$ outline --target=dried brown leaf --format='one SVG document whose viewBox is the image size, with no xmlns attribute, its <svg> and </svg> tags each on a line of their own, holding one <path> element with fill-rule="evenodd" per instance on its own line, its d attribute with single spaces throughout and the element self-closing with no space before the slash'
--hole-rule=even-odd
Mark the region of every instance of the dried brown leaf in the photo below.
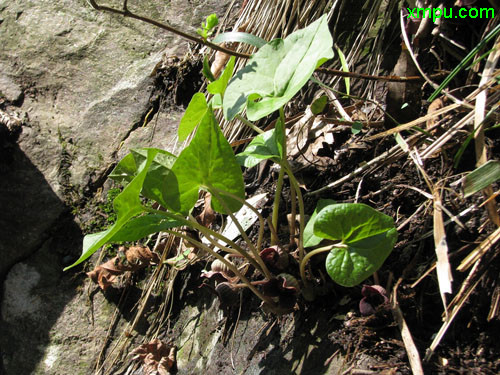
<svg viewBox="0 0 500 375">
<path fill-rule="evenodd" d="M 127 248 L 121 246 L 118 251 L 118 255 L 104 263 L 95 267 L 93 271 L 86 273 L 93 282 L 98 284 L 101 289 L 105 290 L 112 285 L 118 276 L 128 271 L 135 271 L 151 264 L 155 264 L 159 262 L 159 258 L 157 254 L 152 252 L 147 246 L 134 246 Z"/>
<path fill-rule="evenodd" d="M 143 364 L 143 375 L 168 375 L 172 373 L 170 372 L 176 368 L 176 350 L 175 346 L 164 343 L 158 339 L 155 339 L 146 344 L 142 344 L 131 352 L 134 356 L 133 360 L 140 360 Z"/>
<path fill-rule="evenodd" d="M 210 228 L 211 224 L 215 221 L 216 215 L 214 210 L 212 209 L 211 204 L 211 194 L 207 192 L 205 195 L 204 200 L 204 207 L 202 212 L 197 216 L 196 217 L 197 221 L 202 225 L 208 228 Z"/>
</svg>

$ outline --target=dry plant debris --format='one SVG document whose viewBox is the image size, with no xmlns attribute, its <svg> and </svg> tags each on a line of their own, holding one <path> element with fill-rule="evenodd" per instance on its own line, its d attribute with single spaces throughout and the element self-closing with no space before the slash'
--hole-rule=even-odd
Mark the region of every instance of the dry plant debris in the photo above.
<svg viewBox="0 0 500 375">
<path fill-rule="evenodd" d="M 132 246 L 128 248 L 121 246 L 118 251 L 118 255 L 104 263 L 95 267 L 93 271 L 86 273 L 93 282 L 98 284 L 101 289 L 105 290 L 112 285 L 119 275 L 121 275 L 128 271 L 133 272 L 146 267 L 151 264 L 159 264 L 159 259 L 157 254 L 152 252 L 147 246 Z"/>
<path fill-rule="evenodd" d="M 168 375 L 176 370 L 176 347 L 170 344 L 166 344 L 158 339 L 154 339 L 148 343 L 140 345 L 130 353 L 134 355 L 133 360 L 138 360 L 142 362 L 143 375 Z"/>
</svg>

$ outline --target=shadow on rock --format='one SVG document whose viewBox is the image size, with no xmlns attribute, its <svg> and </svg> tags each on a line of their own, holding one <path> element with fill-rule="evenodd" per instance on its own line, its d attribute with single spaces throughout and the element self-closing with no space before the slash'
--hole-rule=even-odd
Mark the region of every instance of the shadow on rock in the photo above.
<svg viewBox="0 0 500 375">
<path fill-rule="evenodd" d="M 62 269 L 81 251 L 82 235 L 80 228 L 74 221 L 67 207 L 55 193 L 43 175 L 25 155 L 16 142 L 19 134 L 13 133 L 0 123 L 0 259 L 0 279 L 2 283 L 0 333 L 0 373 L 13 374 L 52 373 L 50 369 L 57 356 L 58 348 L 47 346 L 52 342 L 58 341 L 62 344 L 63 338 L 54 340 L 53 327 L 68 303 L 75 295 L 75 281 L 71 279 L 71 274 L 63 274 Z"/>
</svg>

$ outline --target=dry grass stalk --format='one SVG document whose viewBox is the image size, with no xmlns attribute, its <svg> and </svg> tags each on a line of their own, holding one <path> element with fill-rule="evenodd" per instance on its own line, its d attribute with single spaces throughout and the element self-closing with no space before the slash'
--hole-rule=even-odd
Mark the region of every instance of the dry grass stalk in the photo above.
<svg viewBox="0 0 500 375">
<path fill-rule="evenodd" d="M 436 267 L 441 298 L 445 309 L 445 314 L 447 314 L 445 293 L 452 294 L 452 281 L 453 279 L 450 265 L 448 257 L 448 249 L 443 220 L 441 198 L 436 188 L 433 192 L 434 198 L 434 212 L 433 216 L 434 230 L 434 240 L 437 259 Z"/>
<path fill-rule="evenodd" d="M 488 159 L 484 133 L 484 122 L 487 98 L 487 90 L 483 89 L 476 97 L 476 101 L 474 121 L 474 134 L 476 157 L 476 166 L 478 167 L 486 163 Z M 493 73 L 500 57 L 500 38 L 497 38 L 496 51 L 495 51 L 489 55 L 480 81 L 480 87 L 486 85 L 493 76 Z M 490 199 L 486 205 L 490 221 L 497 226 L 500 226 L 500 217 L 498 214 L 496 202 Z M 487 198 L 493 194 L 493 188 L 490 186 L 483 190 L 483 195 Z"/>
<path fill-rule="evenodd" d="M 392 312 L 393 316 L 399 327 L 403 341 L 408 357 L 412 371 L 414 375 L 422 375 L 424 374 L 420 357 L 418 350 L 413 340 L 411 333 L 400 308 L 397 299 L 397 290 L 402 280 L 401 278 L 396 284 L 393 289 L 391 297 L 391 302 Z"/>
<path fill-rule="evenodd" d="M 463 272 L 470 268 L 477 261 L 500 240 L 500 226 L 484 240 L 482 241 L 480 245 L 473 250 L 461 263 L 457 268 L 458 271 Z"/>
</svg>

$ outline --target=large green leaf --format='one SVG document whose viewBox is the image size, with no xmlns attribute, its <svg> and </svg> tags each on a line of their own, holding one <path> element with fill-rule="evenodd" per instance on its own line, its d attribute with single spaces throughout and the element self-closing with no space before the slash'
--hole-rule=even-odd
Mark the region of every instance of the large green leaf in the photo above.
<svg viewBox="0 0 500 375">
<path fill-rule="evenodd" d="M 270 130 L 255 137 L 246 148 L 244 151 L 236 155 L 236 159 L 240 165 L 250 168 L 258 164 L 263 160 L 270 159 L 279 164 L 283 156 L 283 130 L 279 118 L 275 129 Z"/>
<path fill-rule="evenodd" d="M 208 109 L 207 101 L 203 93 L 195 93 L 192 98 L 190 102 L 187 107 L 185 113 L 180 122 L 178 129 L 178 136 L 180 142 L 186 139 L 196 127 L 204 116 Z"/>
<path fill-rule="evenodd" d="M 163 186 L 172 166 L 177 158 L 174 155 L 164 150 L 153 148 L 132 149 L 130 153 L 123 158 L 109 175 L 110 178 L 125 185 L 126 185 L 136 177 L 138 173 L 138 168 L 147 158 L 149 150 L 154 150 L 156 155 L 150 166 L 141 191 L 142 195 L 147 198 L 152 199 L 156 201 L 165 207 L 166 203 L 162 194 L 161 186 Z"/>
<path fill-rule="evenodd" d="M 112 242 L 135 241 L 144 238 L 150 234 L 155 233 L 183 225 L 184 223 L 180 221 L 168 218 L 160 214 L 148 214 L 136 217 L 130 220 L 120 228 L 120 230 L 113 235 L 107 242 Z"/>
<path fill-rule="evenodd" d="M 207 87 L 207 91 L 214 95 L 219 94 L 223 96 L 226 89 L 229 81 L 233 74 L 235 62 L 235 58 L 233 55 L 229 60 L 223 72 L 219 78 L 215 81 L 210 83 Z"/>
<path fill-rule="evenodd" d="M 367 278 L 381 266 L 392 250 L 397 239 L 397 232 L 392 218 L 364 204 L 333 204 L 325 207 L 318 213 L 314 225 L 314 236 L 341 242 L 341 245 L 331 250 L 327 257 L 326 264 L 327 272 L 334 281 L 343 286 L 352 286 L 357 285 Z"/>
<path fill-rule="evenodd" d="M 164 193 L 169 206 L 173 211 L 186 214 L 193 208 L 198 198 L 199 189 L 204 189 L 210 191 L 212 186 L 217 189 L 231 193 L 244 200 L 244 184 L 241 170 L 236 160 L 232 149 L 219 127 L 212 111 L 209 110 L 201 121 L 197 131 L 189 146 L 183 150 L 172 167 L 172 173 L 168 178 Z M 226 197 L 224 200 L 232 212 L 237 211 L 242 205 L 239 201 Z M 227 213 L 221 203 L 214 197 L 217 193 L 212 192 L 212 206 L 216 212 Z"/>
<path fill-rule="evenodd" d="M 158 152 L 156 149 L 147 149 L 147 157 L 137 168 L 137 175 L 133 178 L 119 195 L 114 199 L 113 204 L 114 210 L 117 215 L 117 220 L 112 226 L 105 231 L 85 236 L 83 243 L 83 247 L 82 254 L 77 261 L 64 269 L 66 270 L 79 264 L 89 257 L 102 246 L 108 242 L 130 219 L 144 211 L 140 198 L 140 194 L 149 168 Z"/>
<path fill-rule="evenodd" d="M 257 53 L 252 56 L 246 66 L 238 72 L 230 82 L 225 94 L 223 108 L 226 119 L 231 120 L 247 106 L 247 115 L 250 120 L 255 121 L 277 110 L 289 101 L 303 86 L 308 80 L 316 68 L 333 56 L 332 46 L 333 42 L 328 27 L 327 16 L 325 15 L 306 28 L 293 33 L 283 40 L 279 39 L 274 40 L 263 46 Z"/>
<path fill-rule="evenodd" d="M 314 225 L 317 216 L 320 211 L 325 207 L 331 204 L 335 204 L 335 201 L 330 199 L 320 199 L 317 203 L 317 205 L 306 226 L 304 229 L 303 237 L 303 241 L 304 247 L 310 247 L 318 245 L 323 239 L 323 238 L 314 235 Z"/>
</svg>

